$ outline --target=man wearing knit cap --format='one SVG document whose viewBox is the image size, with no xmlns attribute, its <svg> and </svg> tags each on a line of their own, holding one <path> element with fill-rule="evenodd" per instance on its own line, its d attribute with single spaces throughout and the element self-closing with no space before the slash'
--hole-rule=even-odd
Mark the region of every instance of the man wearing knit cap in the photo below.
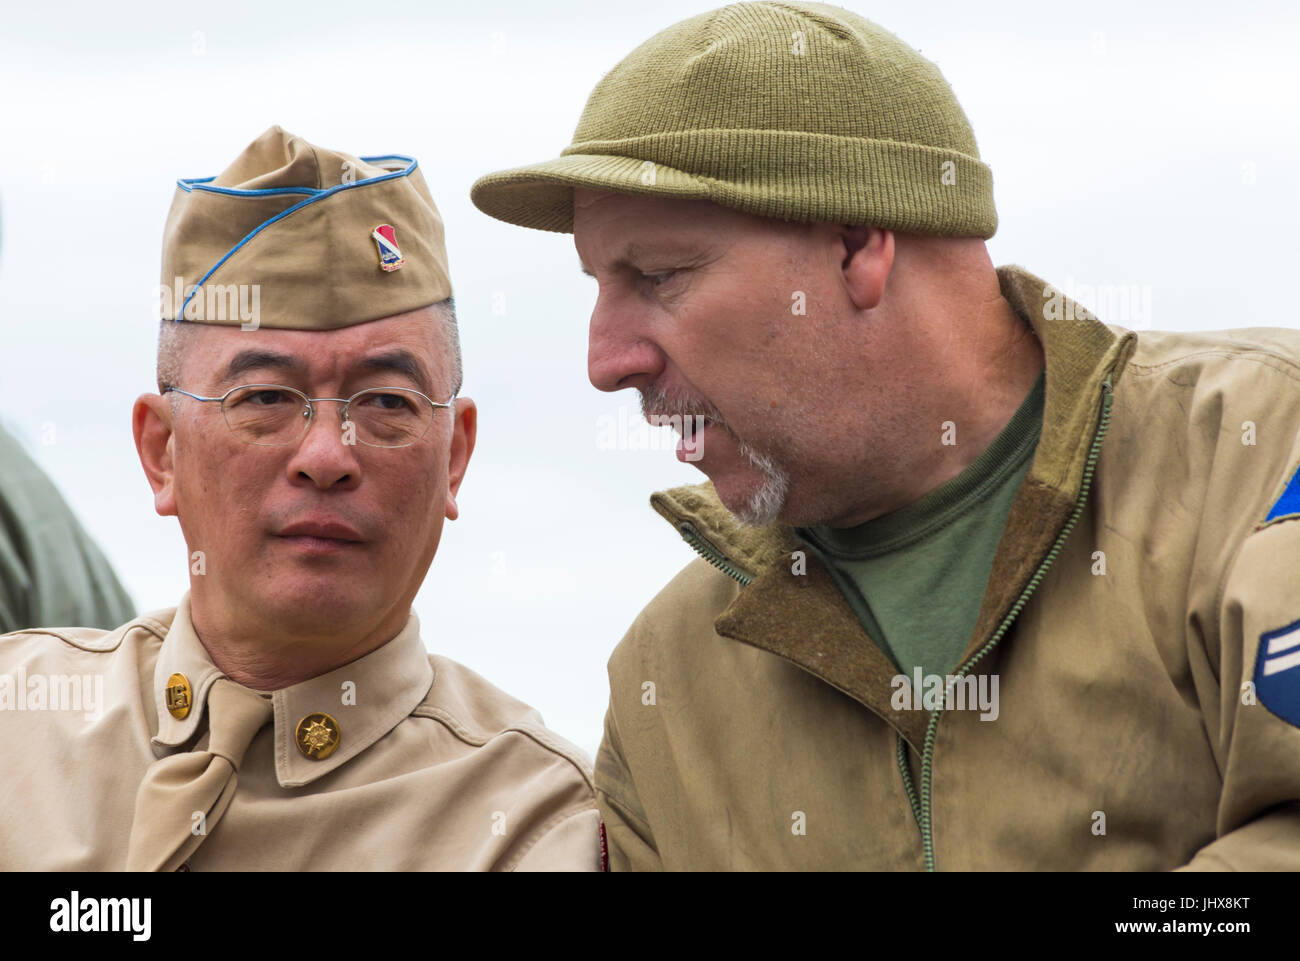
<svg viewBox="0 0 1300 961">
<path fill-rule="evenodd" d="M 1300 333 L 1262 328 L 1203 335 L 1130 331 L 1107 325 L 1022 268 L 992 266 L 984 242 L 996 229 L 991 176 L 955 96 L 934 65 L 882 28 L 835 6 L 744 2 L 686 20 L 649 39 L 599 81 L 561 158 L 480 178 L 471 197 L 485 213 L 514 224 L 573 234 L 581 265 L 597 282 L 588 360 L 590 380 L 601 390 L 639 389 L 647 416 L 666 416 L 684 432 L 678 456 L 702 469 L 710 483 L 653 494 L 651 505 L 699 554 L 638 616 L 609 661 L 610 703 L 595 776 L 614 869 L 1298 869 L 1300 852 Z"/>
<path fill-rule="evenodd" d="M 461 372 L 442 222 L 414 159 L 396 156 L 361 158 L 317 147 L 274 126 L 249 146 L 219 177 L 180 181 L 164 235 L 158 391 L 135 402 L 135 441 L 159 514 L 177 516 L 187 543 L 191 589 L 174 609 L 141 616 L 112 631 L 57 627 L 0 637 L 0 681 L 11 702 L 0 716 L 0 866 L 7 869 L 146 870 L 307 869 L 596 870 L 601 866 L 600 827 L 586 757 L 545 728 L 537 713 L 458 664 L 427 651 L 411 605 L 437 550 L 475 443 L 475 406 L 459 394 Z"/>
</svg>

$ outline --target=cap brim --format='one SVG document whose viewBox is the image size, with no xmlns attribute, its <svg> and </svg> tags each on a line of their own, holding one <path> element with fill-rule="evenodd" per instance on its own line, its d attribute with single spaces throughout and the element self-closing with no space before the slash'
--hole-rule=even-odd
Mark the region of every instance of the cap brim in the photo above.
<svg viewBox="0 0 1300 961">
<path fill-rule="evenodd" d="M 556 232 L 572 233 L 573 229 L 573 187 L 581 187 L 614 192 L 684 199 L 711 199 L 711 180 L 648 161 L 622 156 L 571 154 L 549 161 L 486 175 L 475 182 L 471 189 L 471 201 L 483 212 L 492 217 L 515 225 Z"/>
</svg>

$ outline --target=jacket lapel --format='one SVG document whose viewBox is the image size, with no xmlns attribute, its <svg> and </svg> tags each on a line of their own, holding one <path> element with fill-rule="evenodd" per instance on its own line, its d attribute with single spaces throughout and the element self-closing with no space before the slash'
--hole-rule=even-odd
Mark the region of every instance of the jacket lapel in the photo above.
<svg viewBox="0 0 1300 961">
<path fill-rule="evenodd" d="M 1028 474 L 1014 498 L 996 552 L 976 625 L 960 663 L 964 663 L 987 642 L 1029 583 L 1078 502 L 1087 456 L 1095 435 L 1102 405 L 1103 382 L 1111 376 L 1112 390 L 1137 343 L 1134 332 L 1111 329 L 1048 284 L 1017 266 L 998 269 L 1001 294 L 1030 326 L 1044 347 L 1046 373 L 1042 432 Z"/>
<path fill-rule="evenodd" d="M 890 710 L 891 680 L 899 671 L 865 632 L 821 562 L 789 527 L 782 524 L 760 529 L 742 525 L 722 506 L 710 482 L 657 493 L 651 497 L 652 506 L 680 531 L 701 533 L 707 544 L 753 579 L 713 623 L 717 633 L 780 656 L 864 704 L 903 734 L 916 747 L 923 741 L 925 718 L 920 712 L 901 712 Z M 796 551 L 803 552 L 804 566 L 795 574 Z"/>
</svg>

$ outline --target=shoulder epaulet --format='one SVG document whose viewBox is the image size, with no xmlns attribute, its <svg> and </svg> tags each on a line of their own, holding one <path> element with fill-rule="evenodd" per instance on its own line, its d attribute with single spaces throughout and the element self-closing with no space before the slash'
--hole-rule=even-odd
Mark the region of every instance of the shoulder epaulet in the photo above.
<svg viewBox="0 0 1300 961">
<path fill-rule="evenodd" d="M 542 749 L 566 760 L 573 765 L 589 785 L 594 782 L 589 762 L 581 750 L 545 726 L 536 710 L 505 693 L 477 673 L 450 659 L 430 653 L 429 658 L 434 671 L 434 680 L 426 697 L 413 711 L 412 715 L 438 720 L 463 742 L 478 747 L 499 736 L 514 733 L 528 739 Z M 471 698 L 477 710 L 471 709 Z"/>
<path fill-rule="evenodd" d="M 125 637 L 132 630 L 144 630 L 162 640 L 166 635 L 169 623 L 158 615 L 169 612 L 154 612 L 141 615 L 110 631 L 95 628 L 75 627 L 51 627 L 31 628 L 10 633 L 12 637 L 28 635 L 45 635 L 57 638 L 70 646 L 92 653 L 108 653 L 118 648 Z"/>
</svg>

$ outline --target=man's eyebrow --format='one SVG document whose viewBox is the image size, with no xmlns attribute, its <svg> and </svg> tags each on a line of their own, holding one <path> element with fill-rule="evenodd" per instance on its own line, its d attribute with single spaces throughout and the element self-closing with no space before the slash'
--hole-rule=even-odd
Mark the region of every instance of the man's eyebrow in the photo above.
<svg viewBox="0 0 1300 961">
<path fill-rule="evenodd" d="M 252 370 L 266 368 L 298 373 L 306 367 L 301 361 L 293 356 L 260 349 L 248 349 L 239 352 L 233 357 L 218 384 L 225 384 Z"/>
<path fill-rule="evenodd" d="M 261 349 L 246 349 L 233 356 L 219 384 L 224 385 L 253 370 L 270 369 L 299 374 L 305 372 L 306 366 L 301 360 L 294 356 Z M 355 367 L 365 370 L 391 371 L 403 374 L 416 383 L 424 393 L 428 394 L 431 389 L 430 379 L 424 367 L 414 354 L 404 349 L 397 349 L 363 358 Z"/>
<path fill-rule="evenodd" d="M 364 358 L 356 366 L 361 369 L 396 372 L 404 374 L 418 385 L 423 393 L 431 396 L 431 381 L 422 362 L 411 352 L 404 349 L 396 349 Z"/>
<path fill-rule="evenodd" d="M 680 259 L 683 264 L 695 262 L 706 256 L 706 251 L 693 244 L 667 239 L 659 242 L 649 243 L 641 241 L 633 241 L 628 243 L 610 263 L 613 269 L 633 267 L 644 260 L 664 257 Z M 580 271 L 591 278 L 595 276 L 585 263 L 580 260 Z"/>
</svg>

